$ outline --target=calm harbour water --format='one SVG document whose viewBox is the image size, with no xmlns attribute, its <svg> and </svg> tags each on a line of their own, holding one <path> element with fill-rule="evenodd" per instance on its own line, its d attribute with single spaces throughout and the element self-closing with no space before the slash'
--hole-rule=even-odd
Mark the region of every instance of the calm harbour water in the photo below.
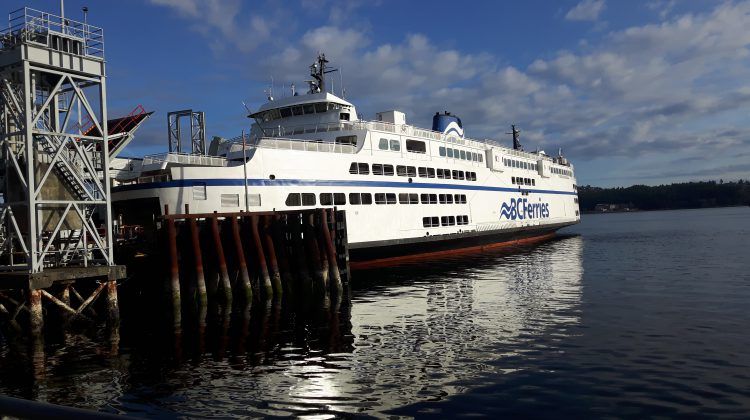
<svg viewBox="0 0 750 420">
<path fill-rule="evenodd" d="M 124 318 L 119 348 L 112 346 L 103 331 L 47 341 L 42 372 L 30 357 L 11 343 L 0 340 L 0 393 L 79 407 L 144 416 L 305 416 L 325 418 L 338 415 L 423 416 L 487 415 L 497 417 L 665 416 L 750 417 L 750 207 L 585 216 L 581 224 L 562 231 L 558 239 L 543 244 L 477 256 L 357 274 L 349 303 L 330 309 L 317 306 L 286 308 L 254 308 L 250 317 L 211 321 L 204 335 L 188 327 L 179 338 L 157 323 Z"/>
</svg>

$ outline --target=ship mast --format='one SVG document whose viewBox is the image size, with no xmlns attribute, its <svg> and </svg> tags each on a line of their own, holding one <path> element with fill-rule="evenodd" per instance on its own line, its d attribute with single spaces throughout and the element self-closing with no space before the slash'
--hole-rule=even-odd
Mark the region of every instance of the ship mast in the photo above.
<svg viewBox="0 0 750 420">
<path fill-rule="evenodd" d="M 325 74 L 331 73 L 336 71 L 339 69 L 328 69 L 326 64 L 330 62 L 326 59 L 325 54 L 319 53 L 315 63 L 310 66 L 310 74 L 313 80 L 308 80 L 310 94 L 321 92 L 325 92 Z"/>
</svg>

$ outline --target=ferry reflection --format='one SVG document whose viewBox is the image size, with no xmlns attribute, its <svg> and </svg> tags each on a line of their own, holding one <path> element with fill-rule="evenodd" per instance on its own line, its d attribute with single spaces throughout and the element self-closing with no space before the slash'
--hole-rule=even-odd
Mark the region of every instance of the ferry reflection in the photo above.
<svg viewBox="0 0 750 420">
<path fill-rule="evenodd" d="M 523 358 L 554 350 L 580 319 L 583 238 L 571 236 L 524 249 L 358 274 L 350 300 L 332 308 L 308 302 L 282 307 L 254 307 L 251 313 L 234 314 L 228 324 L 226 316 L 213 316 L 205 327 L 184 322 L 181 336 L 171 336 L 142 322 L 123 329 L 120 355 L 109 355 L 108 364 L 94 358 L 88 366 L 75 365 L 77 376 L 86 375 L 86 402 L 65 400 L 65 393 L 52 389 L 59 379 L 45 385 L 51 402 L 140 414 L 202 416 L 223 415 L 331 417 L 341 413 L 360 414 L 380 413 L 416 402 L 440 399 L 462 392 L 469 387 L 481 386 L 484 374 L 524 369 Z M 47 356 L 55 370 L 74 362 L 57 359 L 54 354 Z M 12 385 L 0 379 L 0 391 Z"/>
</svg>

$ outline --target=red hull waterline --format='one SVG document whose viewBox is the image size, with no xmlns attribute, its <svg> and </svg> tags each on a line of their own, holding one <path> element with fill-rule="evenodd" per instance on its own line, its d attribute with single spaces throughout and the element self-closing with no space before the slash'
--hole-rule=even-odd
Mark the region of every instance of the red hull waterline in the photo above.
<svg viewBox="0 0 750 420">
<path fill-rule="evenodd" d="M 472 246 L 432 252 L 426 252 L 378 259 L 359 261 L 350 261 L 350 270 L 363 270 L 390 267 L 406 263 L 416 263 L 424 260 L 470 254 L 479 253 L 499 248 L 504 248 L 519 245 L 524 245 L 546 241 L 555 237 L 557 233 L 554 232 L 541 235 L 501 242 Z"/>
</svg>

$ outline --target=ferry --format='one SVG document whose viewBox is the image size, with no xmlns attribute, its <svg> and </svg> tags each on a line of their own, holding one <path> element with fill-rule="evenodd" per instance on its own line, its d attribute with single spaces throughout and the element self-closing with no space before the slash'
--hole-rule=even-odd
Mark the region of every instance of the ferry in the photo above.
<svg viewBox="0 0 750 420">
<path fill-rule="evenodd" d="M 248 134 L 231 139 L 213 138 L 207 150 L 189 154 L 178 150 L 142 158 L 118 159 L 114 162 L 116 178 L 112 193 L 114 215 L 153 217 L 162 213 L 165 206 L 178 212 L 188 204 L 192 213 L 290 210 L 308 208 L 334 207 L 345 210 L 351 267 L 355 269 L 396 264 L 401 261 L 461 252 L 470 252 L 551 238 L 557 230 L 581 221 L 574 167 L 561 153 L 553 157 L 542 151 L 523 151 L 516 126 L 512 127 L 513 147 L 505 147 L 491 140 L 474 140 L 465 136 L 461 118 L 449 112 L 435 112 L 430 130 L 409 125 L 404 112 L 392 110 L 377 113 L 374 121 L 360 119 L 355 105 L 326 90 L 326 74 L 332 71 L 325 56 L 320 54 L 311 68 L 309 90 L 276 100 L 272 97 L 248 117 L 254 120 Z"/>
</svg>

